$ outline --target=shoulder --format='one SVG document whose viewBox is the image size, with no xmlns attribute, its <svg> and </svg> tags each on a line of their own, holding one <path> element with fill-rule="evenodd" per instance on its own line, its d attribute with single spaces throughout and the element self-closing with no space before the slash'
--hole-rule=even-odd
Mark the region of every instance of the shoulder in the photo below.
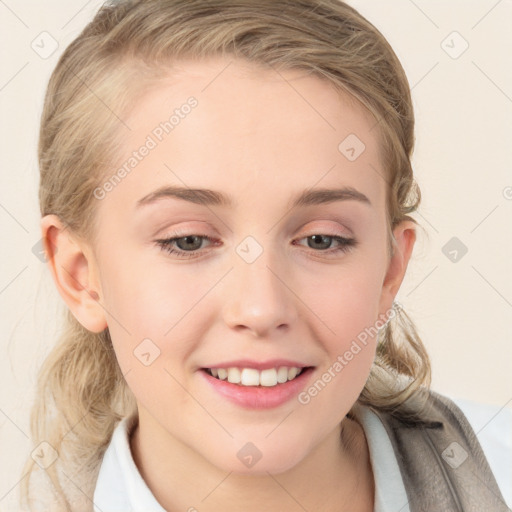
<svg viewBox="0 0 512 512">
<path fill-rule="evenodd" d="M 93 512 L 93 497 L 95 486 L 105 449 L 102 447 L 88 453 L 84 450 L 78 452 L 72 450 L 76 445 L 77 440 L 70 437 L 66 442 L 55 446 L 56 457 L 51 460 L 42 459 L 42 465 L 35 458 L 27 465 L 25 493 L 21 496 L 20 505 L 24 511 L 37 512 L 70 512 Z"/>
<path fill-rule="evenodd" d="M 443 430 L 452 429 L 456 430 L 461 435 L 472 437 L 475 435 L 472 427 L 468 419 L 456 402 L 450 398 L 428 388 L 421 387 L 415 394 L 402 404 L 391 408 L 379 407 L 370 407 L 379 417 L 383 423 L 401 429 L 408 428 L 425 429 L 439 429 Z"/>
<path fill-rule="evenodd" d="M 460 452 L 460 457 L 465 455 L 458 447 L 464 448 L 466 453 L 470 452 L 479 462 L 483 462 L 484 456 L 473 429 L 464 413 L 453 400 L 430 389 L 422 388 L 409 400 L 400 406 L 392 410 L 384 410 L 376 408 L 372 408 L 384 425 L 394 445 L 395 449 L 401 451 L 404 456 L 415 447 L 419 450 L 427 449 L 431 451 L 434 447 L 438 456 L 450 458 L 450 450 L 454 448 Z M 407 440 L 407 445 L 403 444 Z M 448 447 L 448 452 L 444 452 Z M 441 452 L 437 451 L 442 448 Z"/>
<path fill-rule="evenodd" d="M 41 469 L 39 466 L 35 465 L 32 470 L 29 476 L 30 480 L 29 485 L 29 508 L 23 510 L 28 510 L 36 512 L 42 512 L 46 510 L 54 510 L 58 512 L 66 510 L 65 505 L 61 498 L 56 491 L 55 487 L 46 470 Z"/>
<path fill-rule="evenodd" d="M 478 439 L 466 416 L 454 401 L 432 390 L 422 389 L 407 403 L 401 407 L 386 411 L 372 408 L 384 425 L 394 450 L 406 488 L 411 500 L 411 510 L 424 510 L 421 504 L 430 503 L 436 505 L 425 510 L 491 510 L 495 511 L 508 510 Z"/>
<path fill-rule="evenodd" d="M 61 489 L 59 492 L 54 481 L 50 476 L 48 470 L 35 465 L 30 475 L 29 488 L 29 503 L 25 504 L 30 508 L 22 509 L 32 512 L 67 512 L 70 510 L 84 512 L 92 512 L 92 493 L 87 491 L 87 487 L 90 488 L 95 477 L 88 474 L 84 479 L 84 475 L 77 473 L 70 475 L 56 461 L 55 466 L 56 471 L 55 476 Z"/>
</svg>

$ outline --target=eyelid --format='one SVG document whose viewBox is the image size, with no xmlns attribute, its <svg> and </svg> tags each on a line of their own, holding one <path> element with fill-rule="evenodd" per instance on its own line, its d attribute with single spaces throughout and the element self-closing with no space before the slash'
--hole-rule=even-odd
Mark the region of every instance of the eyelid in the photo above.
<svg viewBox="0 0 512 512">
<path fill-rule="evenodd" d="M 294 230 L 299 232 L 302 231 L 312 231 L 312 234 L 328 234 L 334 231 L 331 236 L 339 236 L 350 237 L 354 236 L 353 230 L 342 219 L 325 217 L 323 216 L 319 219 L 314 218 L 302 223 Z M 163 232 L 162 238 L 167 236 L 167 231 L 171 231 L 170 236 L 188 236 L 192 235 L 211 236 L 204 233 L 206 231 L 211 232 L 213 237 L 217 236 L 220 237 L 219 231 L 208 222 L 198 221 L 199 222 L 188 223 L 184 222 L 177 225 L 176 227 L 167 225 L 158 230 Z M 305 227 L 314 222 L 316 224 L 305 229 Z M 152 236 L 159 236 L 157 232 Z M 323 222 L 323 224 L 317 225 L 318 222 Z M 185 224 L 185 227 L 180 227 L 181 224 Z M 232 232 L 229 226 L 227 231 Z"/>
<path fill-rule="evenodd" d="M 359 245 L 359 241 L 355 237 L 342 235 L 320 229 L 309 234 L 305 234 L 296 238 L 292 241 L 293 245 L 305 246 L 294 242 L 305 240 L 314 236 L 320 236 L 330 238 L 334 242 L 338 244 L 336 247 L 317 251 L 313 248 L 306 248 L 308 253 L 311 253 L 312 257 L 323 257 L 324 259 L 335 258 L 339 255 L 347 253 Z M 155 240 L 161 249 L 169 253 L 169 255 L 176 255 L 177 260 L 198 259 L 206 253 L 210 253 L 210 249 L 199 249 L 191 251 L 187 251 L 173 247 L 173 244 L 178 240 L 189 237 L 196 237 L 203 240 L 208 240 L 211 246 L 219 245 L 215 238 L 196 232 L 189 231 L 185 233 L 174 232 L 162 239 Z"/>
<path fill-rule="evenodd" d="M 315 235 L 321 235 L 333 237 L 338 237 L 347 239 L 354 238 L 354 236 L 351 231 L 345 232 L 341 231 L 337 228 L 316 227 L 306 230 L 306 233 L 301 235 L 300 237 L 294 238 L 294 240 L 305 238 Z M 172 238 L 182 238 L 190 236 L 198 236 L 213 241 L 216 235 L 207 235 L 201 228 L 197 229 L 192 227 L 190 228 L 177 228 L 171 232 L 164 235 L 158 238 L 160 240 L 168 240 Z"/>
</svg>

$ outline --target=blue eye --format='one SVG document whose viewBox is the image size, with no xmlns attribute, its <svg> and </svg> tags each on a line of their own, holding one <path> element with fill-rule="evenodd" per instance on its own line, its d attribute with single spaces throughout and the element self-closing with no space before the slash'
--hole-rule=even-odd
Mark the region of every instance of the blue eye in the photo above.
<svg viewBox="0 0 512 512">
<path fill-rule="evenodd" d="M 206 240 L 210 242 L 215 242 L 215 240 L 205 235 L 193 234 L 179 236 L 172 236 L 168 238 L 156 240 L 161 249 L 169 253 L 183 259 L 199 257 L 198 253 L 202 247 L 202 241 Z M 308 246 L 313 249 L 317 248 L 322 250 L 315 250 L 312 252 L 318 252 L 330 255 L 347 252 L 357 245 L 356 239 L 343 237 L 334 235 L 316 234 L 296 240 L 312 240 L 312 245 Z M 339 246 L 332 248 L 327 248 L 324 246 L 330 246 L 334 240 Z M 177 233 L 172 234 L 177 235 Z"/>
</svg>

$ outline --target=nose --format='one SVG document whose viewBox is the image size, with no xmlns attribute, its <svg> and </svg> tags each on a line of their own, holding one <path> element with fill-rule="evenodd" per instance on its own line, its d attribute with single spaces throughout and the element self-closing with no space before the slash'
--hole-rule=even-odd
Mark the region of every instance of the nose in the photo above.
<svg viewBox="0 0 512 512">
<path fill-rule="evenodd" d="M 247 330 L 255 337 L 272 337 L 277 329 L 285 331 L 291 327 L 298 316 L 297 309 L 297 297 L 290 282 L 289 272 L 283 270 L 284 265 L 279 263 L 268 251 L 264 251 L 253 263 L 248 263 L 241 258 L 235 261 L 234 268 L 226 277 L 223 299 L 224 304 L 222 312 L 225 324 L 232 329 L 240 331 Z"/>
</svg>

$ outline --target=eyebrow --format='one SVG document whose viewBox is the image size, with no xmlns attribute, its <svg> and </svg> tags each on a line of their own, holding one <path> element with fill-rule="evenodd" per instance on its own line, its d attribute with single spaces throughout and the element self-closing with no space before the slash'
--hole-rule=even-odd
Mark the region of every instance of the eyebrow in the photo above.
<svg viewBox="0 0 512 512">
<path fill-rule="evenodd" d="M 233 207 L 235 203 L 229 196 L 221 192 L 208 189 L 191 188 L 175 186 L 164 186 L 145 196 L 137 201 L 136 208 L 153 203 L 164 198 L 171 198 L 178 199 L 200 205 L 209 206 Z M 306 190 L 291 199 L 288 205 L 290 209 L 347 200 L 354 200 L 371 206 L 371 202 L 368 197 L 354 188 L 349 186 L 335 189 L 323 188 L 319 188 Z"/>
</svg>

